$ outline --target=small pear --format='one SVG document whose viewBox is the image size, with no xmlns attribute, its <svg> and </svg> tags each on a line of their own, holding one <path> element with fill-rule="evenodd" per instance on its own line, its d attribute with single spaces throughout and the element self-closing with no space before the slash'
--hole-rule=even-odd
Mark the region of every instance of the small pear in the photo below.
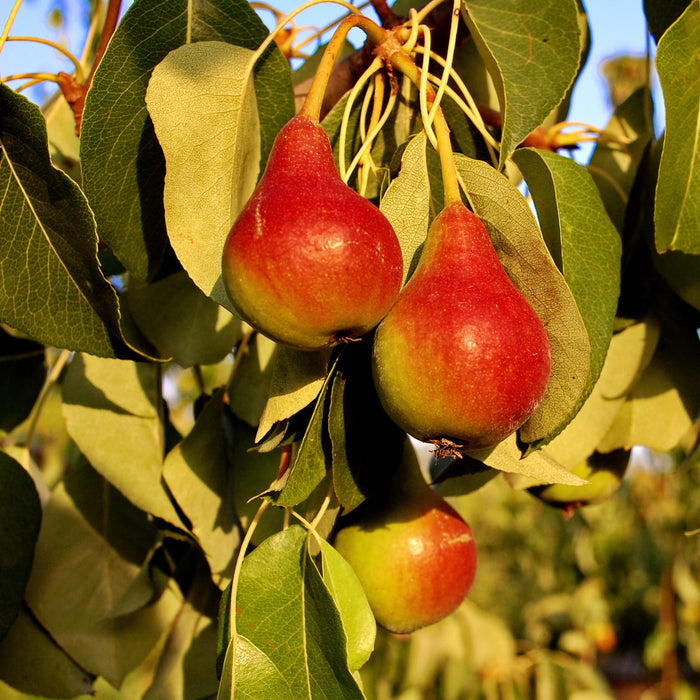
<svg viewBox="0 0 700 700">
<path fill-rule="evenodd" d="M 376 326 L 396 299 L 402 283 L 403 265 L 401 249 L 393 227 L 379 209 L 343 182 L 336 169 L 329 140 L 320 123 L 300 113 L 291 119 L 277 135 L 264 172 L 254 192 L 234 223 L 224 246 L 222 269 L 224 285 L 234 307 L 242 318 L 263 334 L 280 343 L 307 350 L 321 349 L 360 336 Z"/>
<path fill-rule="evenodd" d="M 420 471 L 414 449 L 408 443 L 392 488 L 380 498 L 371 498 L 342 520 L 334 540 L 334 546 L 352 567 L 362 585 L 378 624 L 391 632 L 403 634 L 437 622 L 451 613 L 462 603 L 474 581 L 477 563 L 477 549 L 471 529 L 458 513 L 426 483 Z"/>
<path fill-rule="evenodd" d="M 411 436 L 437 445 L 439 454 L 477 449 L 496 444 L 515 431 L 532 415 L 542 398 L 549 380 L 551 363 L 550 345 L 542 321 L 505 272 L 482 221 L 461 202 L 450 203 L 433 221 L 417 267 L 395 304 L 376 330 L 373 349 L 373 375 L 379 398 L 390 417 Z"/>
<path fill-rule="evenodd" d="M 571 469 L 572 473 L 589 482 L 579 486 L 574 486 L 562 484 L 553 484 L 531 487 L 528 491 L 546 503 L 558 508 L 565 513 L 572 513 L 576 508 L 589 505 L 595 505 L 603 502 L 612 496 L 618 489 L 626 472 L 630 456 L 630 451 L 625 449 L 618 449 L 607 453 L 593 452 L 588 458 Z"/>
</svg>

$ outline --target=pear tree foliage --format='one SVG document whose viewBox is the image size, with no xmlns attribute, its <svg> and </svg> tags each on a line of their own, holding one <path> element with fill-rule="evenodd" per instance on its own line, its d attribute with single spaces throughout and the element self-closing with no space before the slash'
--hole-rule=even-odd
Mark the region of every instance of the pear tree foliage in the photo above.
<svg viewBox="0 0 700 700">
<path fill-rule="evenodd" d="M 270 8 L 245 0 L 134 0 L 122 16 L 116 1 L 90 19 L 96 31 L 73 73 L 53 76 L 58 92 L 40 108 L 23 95 L 26 82 L 43 76 L 1 76 L 0 99 L 0 420 L 0 696 L 6 697 L 198 699 L 375 698 L 373 657 L 391 642 L 377 626 L 361 583 L 332 544 L 338 524 L 371 501 L 386 498 L 405 449 L 419 449 L 425 478 L 459 510 L 465 498 L 478 504 L 481 486 L 497 478 L 568 513 L 614 495 L 634 445 L 694 460 L 700 413 L 700 145 L 695 137 L 700 127 L 700 0 L 643 3 L 656 60 L 649 62 L 665 95 L 664 131 L 655 123 L 650 74 L 623 90 L 606 125 L 567 123 L 567 112 L 592 41 L 583 2 L 564 0 L 501 0 L 374 1 L 361 10 L 336 3 L 337 17 L 354 16 L 368 41 L 357 48 L 329 27 L 307 40 L 315 6 L 280 21 L 273 37 L 261 18 Z M 224 241 L 263 173 L 275 138 L 311 92 L 340 177 L 388 218 L 399 241 L 405 285 L 415 272 L 432 222 L 454 194 L 482 220 L 504 270 L 543 322 L 551 350 L 551 373 L 544 396 L 527 420 L 503 440 L 479 449 L 437 451 L 409 442 L 379 400 L 370 369 L 374 328 L 351 341 L 307 351 L 273 341 L 238 315 L 221 279 Z M 468 599 L 449 620 L 506 640 L 498 624 Z M 11 14 L 1 10 L 0 53 L 13 35 Z M 592 142 L 587 163 L 577 154 Z M 326 66 L 325 85 L 313 82 Z M 301 169 L 314 163 L 300 152 Z"/>
</svg>

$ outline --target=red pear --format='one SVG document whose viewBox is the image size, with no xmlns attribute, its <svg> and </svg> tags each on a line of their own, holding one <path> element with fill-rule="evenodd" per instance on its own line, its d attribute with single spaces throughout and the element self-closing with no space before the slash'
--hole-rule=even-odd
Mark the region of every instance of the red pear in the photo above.
<svg viewBox="0 0 700 700">
<path fill-rule="evenodd" d="M 373 349 L 373 374 L 379 398 L 390 417 L 409 434 L 422 441 L 435 442 L 439 451 L 470 450 L 495 444 L 511 434 L 530 417 L 542 399 L 549 380 L 551 363 L 550 346 L 542 321 L 505 272 L 482 221 L 459 201 L 448 205 L 433 221 L 416 270 L 376 332 Z"/>
<path fill-rule="evenodd" d="M 477 549 L 471 529 L 458 513 L 426 483 L 420 471 L 414 450 L 406 444 L 400 469 L 394 480 L 394 489 L 376 502 L 367 501 L 347 517 L 335 536 L 334 546 L 353 568 L 365 592 L 378 624 L 395 633 L 407 633 L 439 621 L 454 611 L 468 594 L 475 577 L 477 562 Z"/>
<path fill-rule="evenodd" d="M 301 114 L 292 118 L 276 137 L 266 168 L 254 192 L 235 222 L 225 242 L 222 267 L 224 284 L 233 305 L 241 317 L 260 332 L 278 342 L 304 349 L 319 349 L 360 336 L 378 324 L 394 302 L 402 284 L 403 266 L 401 248 L 392 226 L 379 209 L 342 181 L 336 169 L 328 136 L 318 122 Z"/>
</svg>

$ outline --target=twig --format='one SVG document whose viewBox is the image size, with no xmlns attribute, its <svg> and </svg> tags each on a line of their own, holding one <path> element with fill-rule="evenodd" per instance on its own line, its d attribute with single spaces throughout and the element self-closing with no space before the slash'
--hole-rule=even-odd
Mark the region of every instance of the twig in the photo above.
<svg viewBox="0 0 700 700">
<path fill-rule="evenodd" d="M 57 73 L 58 82 L 61 89 L 74 114 L 76 135 L 80 134 L 85 98 L 95 72 L 101 61 L 110 40 L 117 26 L 121 9 L 121 0 L 109 0 L 104 24 L 96 50 L 95 57 L 90 72 L 84 82 L 80 85 L 74 76 L 61 72 Z"/>
</svg>

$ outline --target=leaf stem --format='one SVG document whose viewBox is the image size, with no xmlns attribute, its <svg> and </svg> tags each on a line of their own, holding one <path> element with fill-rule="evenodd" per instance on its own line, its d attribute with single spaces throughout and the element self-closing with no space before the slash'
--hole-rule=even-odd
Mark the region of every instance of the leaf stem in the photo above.
<svg viewBox="0 0 700 700">
<path fill-rule="evenodd" d="M 239 548 L 231 583 L 231 592 L 229 620 L 230 643 L 233 644 L 233 651 L 235 655 L 235 648 L 237 632 L 236 625 L 236 605 L 237 591 L 243 562 L 254 533 L 263 515 L 270 503 L 269 501 L 263 499 L 254 517 L 251 521 Z"/>
<path fill-rule="evenodd" d="M 382 68 L 382 63 L 379 58 L 375 58 L 368 68 L 363 72 L 362 76 L 358 79 L 350 93 L 347 100 L 341 123 L 339 135 L 339 172 L 342 180 L 347 181 L 354 167 L 345 168 L 345 148 L 347 137 L 347 128 L 349 121 L 351 111 L 357 96 L 371 77 Z"/>
<path fill-rule="evenodd" d="M 418 11 L 416 13 L 416 19 L 417 23 L 421 23 L 435 8 L 442 4 L 446 0 L 432 0 L 428 3 Z"/>
<path fill-rule="evenodd" d="M 38 72 L 36 73 L 19 73 L 6 76 L 1 79 L 1 83 L 7 83 L 16 80 L 28 80 L 29 82 L 15 89 L 17 93 L 35 84 L 46 81 L 59 83 L 56 75 L 52 73 L 44 73 Z"/>
<path fill-rule="evenodd" d="M 47 376 L 37 399 L 33 407 L 30 421 L 24 441 L 24 445 L 28 451 L 33 440 L 40 417 L 49 395 L 54 386 L 57 382 L 66 364 L 72 355 L 72 351 L 64 349 L 60 352 Z M 25 468 L 30 466 L 26 463 Z"/>
</svg>

